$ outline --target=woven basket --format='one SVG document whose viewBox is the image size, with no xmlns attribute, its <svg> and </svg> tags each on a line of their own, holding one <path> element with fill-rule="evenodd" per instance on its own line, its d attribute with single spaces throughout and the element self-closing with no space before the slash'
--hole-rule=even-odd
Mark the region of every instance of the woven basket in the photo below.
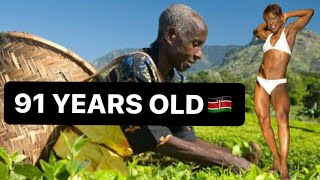
<svg viewBox="0 0 320 180">
<path fill-rule="evenodd" d="M 30 34 L 18 32 L 4 32 L 0 34 L 0 119 L 0 147 L 4 148 L 9 152 L 20 150 L 29 157 L 27 161 L 35 164 L 40 156 L 42 157 L 46 157 L 52 146 L 58 136 L 59 130 L 63 128 L 62 126 L 52 125 L 9 125 L 4 122 L 3 117 L 3 105 L 4 93 L 3 91 L 5 83 L 9 81 L 60 81 L 64 82 L 81 81 L 96 73 L 96 70 L 88 63 L 79 56 L 71 51 L 57 44 L 39 37 Z"/>
</svg>

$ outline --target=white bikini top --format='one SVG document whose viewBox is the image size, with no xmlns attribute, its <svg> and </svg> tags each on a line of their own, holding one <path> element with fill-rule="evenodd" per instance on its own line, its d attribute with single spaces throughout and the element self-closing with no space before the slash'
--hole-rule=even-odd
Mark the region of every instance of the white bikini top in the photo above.
<svg viewBox="0 0 320 180">
<path fill-rule="evenodd" d="M 270 42 L 270 39 L 273 34 L 272 32 L 267 38 L 263 46 L 263 51 L 265 52 L 271 49 L 275 49 L 278 50 L 283 51 L 291 55 L 291 51 L 286 38 L 284 31 L 284 28 L 278 40 L 275 45 L 276 46 L 272 46 Z"/>
</svg>

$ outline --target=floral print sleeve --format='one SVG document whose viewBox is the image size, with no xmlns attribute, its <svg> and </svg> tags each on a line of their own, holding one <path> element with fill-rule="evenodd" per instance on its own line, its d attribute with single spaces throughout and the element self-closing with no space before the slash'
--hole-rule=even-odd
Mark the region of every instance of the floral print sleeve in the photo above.
<svg viewBox="0 0 320 180">
<path fill-rule="evenodd" d="M 129 143 L 132 149 L 134 154 L 138 154 L 142 152 L 146 152 L 166 143 L 171 136 L 175 136 L 188 141 L 194 141 L 196 138 L 194 131 L 186 126 L 176 126 L 172 127 L 162 126 L 156 126 L 146 125 L 142 126 L 132 125 L 120 125 L 121 129 Z M 154 82 L 164 82 L 160 80 L 159 74 L 154 62 L 148 54 L 136 52 L 137 53 L 128 54 L 120 57 L 119 62 L 117 61 L 111 70 L 104 79 L 105 81 L 110 82 L 145 82 L 149 83 Z M 188 81 L 180 72 L 174 69 L 164 78 L 165 82 L 172 83 L 182 83 Z"/>
<path fill-rule="evenodd" d="M 144 54 L 140 53 L 132 53 L 134 54 L 129 54 L 123 57 L 119 64 L 117 64 L 105 79 L 105 81 L 110 82 L 159 82 L 160 80 L 156 72 L 157 70 L 155 66 L 150 57 Z"/>
</svg>

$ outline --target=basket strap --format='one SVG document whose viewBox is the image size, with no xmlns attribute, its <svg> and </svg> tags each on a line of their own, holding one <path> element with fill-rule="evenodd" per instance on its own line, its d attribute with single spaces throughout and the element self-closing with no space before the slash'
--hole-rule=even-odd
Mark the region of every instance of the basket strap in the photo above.
<svg viewBox="0 0 320 180">
<path fill-rule="evenodd" d="M 90 76 L 83 80 L 81 81 L 84 82 L 90 82 L 96 77 L 103 73 L 105 71 L 109 70 L 115 66 L 116 65 L 120 63 L 126 55 L 121 55 L 123 56 L 120 56 L 114 59 L 107 65 L 101 69 L 96 73 Z"/>
</svg>

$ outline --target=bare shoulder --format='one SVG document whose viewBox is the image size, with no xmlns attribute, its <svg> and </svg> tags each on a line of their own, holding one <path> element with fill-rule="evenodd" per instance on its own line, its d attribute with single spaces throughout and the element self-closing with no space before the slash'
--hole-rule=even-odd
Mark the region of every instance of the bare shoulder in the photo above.
<svg viewBox="0 0 320 180">
<path fill-rule="evenodd" d="M 295 35 L 299 32 L 295 29 L 297 28 L 294 28 L 294 23 L 291 23 L 287 25 L 284 31 L 287 37 L 293 35 Z"/>
<path fill-rule="evenodd" d="M 284 31 L 287 41 L 290 47 L 290 49 L 292 49 L 294 45 L 296 37 L 296 36 L 298 32 L 294 27 L 293 23 L 289 23 L 291 24 L 288 24 Z"/>
</svg>

